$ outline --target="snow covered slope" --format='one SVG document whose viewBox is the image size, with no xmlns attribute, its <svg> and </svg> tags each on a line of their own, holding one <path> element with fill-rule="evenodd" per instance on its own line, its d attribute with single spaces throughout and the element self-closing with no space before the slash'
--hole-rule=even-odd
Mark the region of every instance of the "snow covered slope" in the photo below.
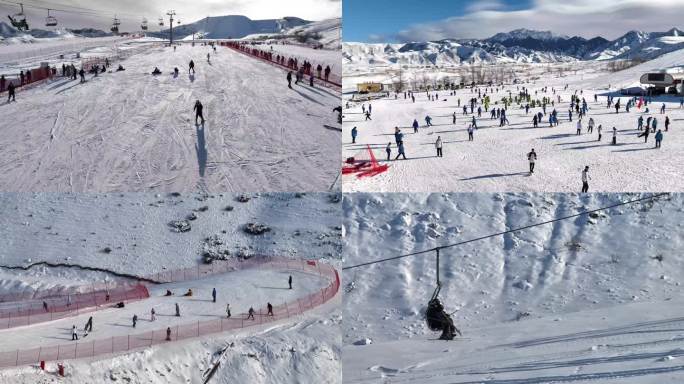
<svg viewBox="0 0 684 384">
<path fill-rule="evenodd" d="M 3 264 L 26 265 L 44 260 L 104 268 L 139 275 L 195 266 L 206 252 L 227 250 L 232 258 L 258 253 L 335 262 L 341 257 L 340 204 L 338 194 L 252 194 L 247 202 L 238 201 L 239 195 L 172 194 L 168 195 L 136 194 L 0 194 L 0 207 L 4 207 L 0 233 L 7 245 L 0 255 Z M 239 376 L 254 383 L 340 383 L 340 297 L 299 318 L 168 344 L 118 356 L 106 356 L 92 360 L 70 360 L 66 362 L 67 383 L 118 381 L 161 383 L 176 382 L 203 383 L 205 374 L 216 362 L 222 361 L 210 383 L 231 383 Z M 247 270 L 178 284 L 173 289 L 180 292 L 192 287 L 198 298 L 180 298 L 183 317 L 163 316 L 173 311 L 171 303 L 156 303 L 164 287 L 152 288 L 152 302 L 128 305 L 128 310 L 138 311 L 140 331 L 175 321 L 207 320 L 224 314 L 224 304 L 215 308 L 205 299 L 213 286 L 218 287 L 220 300 L 231 300 L 235 313 L 243 312 L 246 306 L 303 292 L 269 289 L 267 282 L 286 286 L 287 275 L 276 271 Z M 24 272 L 1 269 L 0 280 L 7 292 L 100 281 L 109 278 L 106 273 L 85 272 L 75 268 L 54 268 L 37 267 Z M 66 343 L 64 329 L 75 323 L 81 328 L 86 316 L 11 330 L 16 344 L 42 334 L 44 344 Z M 89 338 L 130 331 L 130 314 L 106 309 L 94 313 L 95 327 Z M 56 368 L 55 363 L 48 363 L 48 373 L 34 367 L 23 367 L 0 371 L 0 382 L 35 383 L 53 379 Z M 189 232 L 173 232 L 168 222 L 183 219 L 192 214 L 197 215 Z M 271 231 L 259 236 L 244 233 L 244 225 L 250 221 L 270 226 Z M 295 286 L 300 279 L 302 290 L 319 287 L 315 278 L 295 274 Z M 157 324 L 148 321 L 149 307 L 159 304 Z M 111 247 L 111 252 L 103 252 L 104 247 Z M 19 279 L 23 285 L 11 284 Z M 194 306 L 201 310 L 190 313 Z"/>
<path fill-rule="evenodd" d="M 452 342 L 434 341 L 439 335 L 427 329 L 423 319 L 424 309 L 436 285 L 435 253 L 426 254 L 344 271 L 345 292 L 343 334 L 344 381 L 349 383 L 396 382 L 447 383 L 532 383 L 583 382 L 601 378 L 610 383 L 680 383 L 684 377 L 681 343 L 682 338 L 684 263 L 678 252 L 684 244 L 684 196 L 676 194 L 653 201 L 618 208 L 442 250 L 441 255 L 442 301 L 465 336 Z M 352 265 L 466 240 L 644 196 L 637 194 L 434 194 L 351 194 L 344 197 L 345 265 Z M 353 345 L 368 338 L 372 345 Z"/>
<path fill-rule="evenodd" d="M 281 19 L 276 19 L 254 20 L 242 15 L 226 15 L 228 16 L 207 17 L 193 23 L 188 24 L 184 24 L 174 28 L 174 35 L 180 39 L 186 36 L 190 36 L 194 33 L 199 33 L 206 38 L 215 39 L 234 39 L 257 33 L 277 33 L 287 29 L 308 24 L 311 22 L 295 17 L 285 17 Z M 165 30 L 160 32 L 153 32 L 149 34 L 160 37 L 168 36 L 169 31 Z"/>
<path fill-rule="evenodd" d="M 59 78 L 55 82 L 17 93 L 17 102 L 4 106 L 4 114 L 15 116 L 0 123 L 1 170 L 0 183 L 4 190 L 99 191 L 198 190 L 219 191 L 319 191 L 329 189 L 335 180 L 340 159 L 339 132 L 325 128 L 323 124 L 338 125 L 332 109 L 340 103 L 340 93 L 327 89 L 298 85 L 288 90 L 285 71 L 226 48 L 213 52 L 208 47 L 183 45 L 176 50 L 150 45 L 149 49 L 122 62 L 127 71 L 107 73 L 94 78 L 90 74 L 85 84 Z M 193 111 L 195 100 L 202 100 L 206 125 L 196 127 Z M 195 59 L 197 74 L 187 74 L 188 61 Z M 149 75 L 156 65 L 164 72 L 160 77 Z M 180 68 L 180 76 L 173 78 L 173 67 Z M 211 54 L 211 63 L 206 62 L 206 54 Z"/>
</svg>

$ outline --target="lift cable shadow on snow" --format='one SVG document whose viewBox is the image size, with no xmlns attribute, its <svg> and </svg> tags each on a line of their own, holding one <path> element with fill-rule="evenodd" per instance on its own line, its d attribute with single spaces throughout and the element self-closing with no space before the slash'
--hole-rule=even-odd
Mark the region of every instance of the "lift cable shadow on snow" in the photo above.
<svg viewBox="0 0 684 384">
<path fill-rule="evenodd" d="M 583 216 L 602 211 L 618 207 L 651 200 L 655 200 L 661 197 L 670 195 L 667 193 L 658 193 L 652 195 L 643 197 L 606 206 L 591 210 L 587 210 L 579 213 L 562 217 L 528 225 L 500 232 L 479 237 L 455 243 L 440 246 L 424 250 L 411 253 L 372 261 L 343 267 L 342 270 L 348 270 L 370 265 L 399 259 L 433 252 L 436 251 L 486 239 L 520 231 L 531 228 Z"/>
</svg>

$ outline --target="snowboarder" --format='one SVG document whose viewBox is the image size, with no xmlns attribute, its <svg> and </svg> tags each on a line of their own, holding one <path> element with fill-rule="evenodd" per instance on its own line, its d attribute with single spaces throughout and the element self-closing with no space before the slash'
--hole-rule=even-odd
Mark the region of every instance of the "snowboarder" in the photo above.
<svg viewBox="0 0 684 384">
<path fill-rule="evenodd" d="M 92 332 L 93 322 L 93 318 L 94 317 L 90 316 L 85 325 L 84 329 L 86 332 L 88 331 Z"/>
<path fill-rule="evenodd" d="M 292 284 L 293 280 L 291 275 L 289 275 L 288 281 L 289 289 L 292 289 Z M 320 65 L 319 66 L 320 68 Z"/>
<path fill-rule="evenodd" d="M 230 318 L 231 316 L 231 311 L 229 302 L 226 306 L 226 314 L 227 318 Z"/>
<path fill-rule="evenodd" d="M 527 155 L 527 156 L 529 163 L 529 172 L 532 173 L 534 172 L 535 163 L 537 158 L 537 155 L 534 149 L 532 149 Z"/>
<path fill-rule="evenodd" d="M 78 334 L 77 336 L 76 326 L 74 325 L 72 325 L 72 341 L 77 340 L 78 340 Z"/>
<path fill-rule="evenodd" d="M 167 327 L 166 334 L 166 341 L 171 341 L 171 328 L 169 327 Z"/>
<path fill-rule="evenodd" d="M 215 303 L 216 301 L 216 294 L 217 296 L 216 288 L 213 288 L 212 291 L 212 302 Z"/>
<path fill-rule="evenodd" d="M 435 145 L 437 153 L 437 157 L 443 157 L 442 152 L 442 141 L 441 136 L 438 136 L 436 140 Z"/>
<path fill-rule="evenodd" d="M 292 88 L 292 71 L 289 71 L 287 75 L 287 78 L 288 86 L 291 90 Z"/>
<path fill-rule="evenodd" d="M 358 135 L 358 131 L 356 126 L 352 128 L 351 132 L 352 140 L 352 144 L 355 144 L 357 135 Z"/>
<path fill-rule="evenodd" d="M 152 308 L 150 312 L 151 314 L 150 322 L 151 321 L 155 321 L 156 319 L 156 312 L 154 308 Z"/>
<path fill-rule="evenodd" d="M 180 308 L 178 303 L 175 303 L 175 315 L 176 317 L 180 317 L 181 316 L 180 313 Z"/>
<path fill-rule="evenodd" d="M 191 71 L 193 75 L 194 73 L 195 75 L 195 65 L 193 60 L 192 59 L 189 63 L 189 75 Z"/>
<path fill-rule="evenodd" d="M 197 120 L 199 118 L 201 118 L 201 124 L 204 125 L 205 121 L 204 117 L 203 116 L 203 106 L 199 100 L 196 100 L 196 102 L 193 109 L 195 112 L 195 117 L 196 123 L 194 124 L 198 125 Z"/>
<path fill-rule="evenodd" d="M 255 312 L 253 308 L 251 306 L 248 311 L 248 315 L 247 319 L 250 319 L 255 320 L 254 318 L 254 314 Z"/>
<path fill-rule="evenodd" d="M 7 102 L 16 101 L 15 85 L 11 82 L 10 82 L 7 89 L 8 89 L 8 98 Z"/>
<path fill-rule="evenodd" d="M 134 314 L 132 318 L 132 327 L 135 328 L 136 328 L 136 326 L 138 318 L 137 314 Z"/>
<path fill-rule="evenodd" d="M 269 301 L 267 304 L 267 315 L 272 316 L 274 316 L 273 309 L 273 307 L 271 303 Z"/>
<path fill-rule="evenodd" d="M 659 148 L 661 147 L 661 143 L 663 138 L 663 134 L 661 130 L 658 130 L 655 136 L 655 148 Z"/>
<path fill-rule="evenodd" d="M 584 171 L 583 169 L 581 177 L 582 179 L 582 193 L 587 193 L 589 189 L 589 186 L 588 181 L 591 180 L 589 173 L 589 166 L 585 166 Z"/>
</svg>

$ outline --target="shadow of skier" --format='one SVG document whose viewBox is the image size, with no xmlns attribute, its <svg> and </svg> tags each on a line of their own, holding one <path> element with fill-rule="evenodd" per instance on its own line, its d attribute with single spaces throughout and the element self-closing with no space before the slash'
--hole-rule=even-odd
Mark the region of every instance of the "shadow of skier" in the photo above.
<svg viewBox="0 0 684 384">
<path fill-rule="evenodd" d="M 204 177 L 205 173 L 206 166 L 207 160 L 207 153 L 205 137 L 204 132 L 204 122 L 200 125 L 196 125 L 197 142 L 196 149 L 198 161 L 199 171 L 200 177 Z"/>
</svg>

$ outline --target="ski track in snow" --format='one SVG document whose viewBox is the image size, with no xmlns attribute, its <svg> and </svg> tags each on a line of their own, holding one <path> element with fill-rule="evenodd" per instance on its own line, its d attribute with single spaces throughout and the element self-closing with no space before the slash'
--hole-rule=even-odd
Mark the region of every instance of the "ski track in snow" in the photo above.
<svg viewBox="0 0 684 384">
<path fill-rule="evenodd" d="M 215 54 L 206 47 L 181 45 L 175 53 L 169 48 L 153 47 L 122 62 L 127 71 L 106 73 L 94 78 L 89 73 L 85 84 L 59 79 L 51 83 L 18 93 L 18 102 L 0 106 L 4 114 L 13 117 L 0 124 L 0 185 L 7 191 L 172 191 L 227 191 L 324 190 L 334 181 L 339 160 L 339 134 L 323 128 L 323 123 L 335 123 L 332 108 L 339 104 L 339 94 L 329 90 L 299 86 L 287 93 L 284 71 L 224 48 Z M 192 106 L 197 98 L 205 105 L 205 129 L 194 126 Z M 192 79 L 187 72 L 187 64 L 192 58 L 196 63 L 197 74 Z M 149 74 L 157 65 L 164 73 L 156 77 Z M 174 67 L 179 67 L 180 75 L 174 79 L 172 73 Z M 211 64 L 206 63 L 207 52 L 212 53 Z"/>
</svg>

